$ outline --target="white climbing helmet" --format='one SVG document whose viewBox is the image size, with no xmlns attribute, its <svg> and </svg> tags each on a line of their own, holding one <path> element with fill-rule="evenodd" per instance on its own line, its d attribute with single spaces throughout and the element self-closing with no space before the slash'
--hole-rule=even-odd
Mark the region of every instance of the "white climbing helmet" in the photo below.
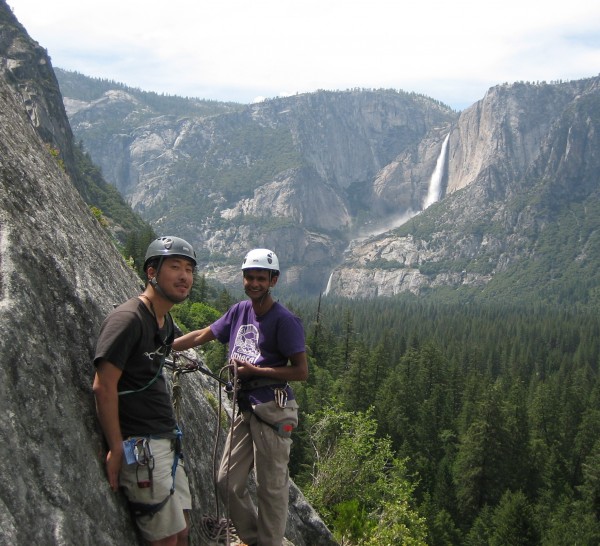
<svg viewBox="0 0 600 546">
<path fill-rule="evenodd" d="M 276 254 L 272 251 L 267 249 L 252 249 L 245 257 L 241 268 L 242 270 L 249 269 L 267 269 L 279 273 L 279 261 Z"/>
</svg>

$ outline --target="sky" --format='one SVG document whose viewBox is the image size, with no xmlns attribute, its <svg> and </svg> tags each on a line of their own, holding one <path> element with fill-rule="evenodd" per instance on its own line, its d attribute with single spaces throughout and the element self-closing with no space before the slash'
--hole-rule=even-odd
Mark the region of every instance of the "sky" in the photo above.
<svg viewBox="0 0 600 546">
<path fill-rule="evenodd" d="M 503 83 L 572 80 L 600 75 L 600 3 L 596 0 L 477 0 L 451 1 L 429 0 L 186 0 L 6 0 L 31 37 L 49 52 L 53 66 L 159 93 L 249 104 L 262 99 L 320 90 L 344 90 L 354 88 L 393 89 L 424 94 L 461 111 L 482 98 L 490 87 Z"/>
</svg>

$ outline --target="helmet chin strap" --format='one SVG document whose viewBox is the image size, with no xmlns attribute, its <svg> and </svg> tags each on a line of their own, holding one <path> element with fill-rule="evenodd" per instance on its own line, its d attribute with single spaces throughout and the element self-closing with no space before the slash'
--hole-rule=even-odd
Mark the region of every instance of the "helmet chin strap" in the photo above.
<svg viewBox="0 0 600 546">
<path fill-rule="evenodd" d="M 168 300 L 174 304 L 178 304 L 182 302 L 178 300 L 176 300 L 168 296 L 158 284 L 157 278 L 156 277 L 152 277 L 149 281 L 150 284 L 154 289 L 157 292 L 163 297 Z"/>
<path fill-rule="evenodd" d="M 271 294 L 270 287 L 261 298 L 260 304 L 261 308 L 267 298 Z"/>
<path fill-rule="evenodd" d="M 269 286 L 263 296 L 261 296 L 259 304 L 261 308 L 264 304 L 266 299 L 270 296 L 271 296 L 271 291 L 272 287 L 270 286 Z M 269 271 L 269 281 L 271 281 L 273 277 L 272 276 L 272 271 Z"/>
</svg>

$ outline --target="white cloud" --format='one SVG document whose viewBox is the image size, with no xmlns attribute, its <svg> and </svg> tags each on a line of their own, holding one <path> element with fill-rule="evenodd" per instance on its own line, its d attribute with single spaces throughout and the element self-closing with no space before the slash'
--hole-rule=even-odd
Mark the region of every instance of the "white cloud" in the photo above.
<svg viewBox="0 0 600 546">
<path fill-rule="evenodd" d="M 464 106 L 482 97 L 488 87 L 502 82 L 571 79 L 596 75 L 600 64 L 600 4 L 586 0 L 536 2 L 532 0 L 477 1 L 349 0 L 174 0 L 169 3 L 152 0 L 107 0 L 100 4 L 86 0 L 12 0 L 13 9 L 32 37 L 49 50 L 54 65 L 93 76 L 104 77 L 148 90 L 217 99 L 251 102 L 255 96 L 277 96 L 283 88 L 287 93 L 358 87 L 389 87 L 423 93 L 443 101 Z"/>
</svg>

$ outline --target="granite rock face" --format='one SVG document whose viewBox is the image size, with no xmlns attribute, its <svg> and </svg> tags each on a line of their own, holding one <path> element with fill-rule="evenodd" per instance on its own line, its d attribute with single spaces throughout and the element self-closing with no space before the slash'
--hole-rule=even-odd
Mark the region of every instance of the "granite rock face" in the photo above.
<svg viewBox="0 0 600 546">
<path fill-rule="evenodd" d="M 108 89 L 95 99 L 86 101 L 66 95 L 64 100 L 73 129 L 109 182 L 116 186 L 135 210 L 159 231 L 180 231 L 203 251 L 200 261 L 204 272 L 231 286 L 239 285 L 239 268 L 231 268 L 252 246 L 275 249 L 283 266 L 281 286 L 310 295 L 323 291 L 331 269 L 341 261 L 343 251 L 354 236 L 382 220 L 391 221 L 407 213 L 421 210 L 443 141 L 458 113 L 428 98 L 390 90 L 354 90 L 342 92 L 320 92 L 275 99 L 209 115 L 165 114 L 155 109 L 146 96 L 130 89 Z"/>
<path fill-rule="evenodd" d="M 600 138 L 596 128 L 600 83 L 599 77 L 585 80 L 556 84 L 515 84 L 491 88 L 483 99 L 462 113 L 449 131 L 447 156 L 442 177 L 444 189 L 441 201 L 424 210 L 402 228 L 393 228 L 353 242 L 345 249 L 343 262 L 334 269 L 329 282 L 329 293 L 352 297 L 390 296 L 404 292 L 421 294 L 431 288 L 472 286 L 483 290 L 496 274 L 503 272 L 514 263 L 535 258 L 535 243 L 547 227 L 553 225 L 560 210 L 589 199 L 596 203 L 600 168 Z M 591 226 L 581 241 L 581 256 L 585 256 L 585 246 L 595 235 Z M 595 218 L 587 218 L 585 213 L 577 221 L 595 226 Z M 548 200 L 553 202 L 554 217 L 548 215 Z"/>
<path fill-rule="evenodd" d="M 105 447 L 97 424 L 91 387 L 94 372 L 92 361 L 97 332 L 105 315 L 117 304 L 140 292 L 140 280 L 126 263 L 78 193 L 69 174 L 72 139 L 56 81 L 47 56 L 16 21 L 4 0 L 0 0 L 0 339 L 0 544 L 115 545 L 139 543 L 122 496 L 111 492 L 104 474 Z M 214 446 L 220 456 L 225 433 L 217 437 L 218 388 L 214 380 L 198 373 L 182 376 L 179 408 L 187 453 L 187 462 L 194 498 L 192 544 L 206 544 L 200 525 L 201 517 L 218 513 L 212 483 Z M 322 521 L 294 486 L 292 490 L 287 536 L 295 546 L 329 546 L 336 543 Z M 59 148 L 63 162 L 52 151 Z"/>
<path fill-rule="evenodd" d="M 162 115 L 143 95 L 127 89 L 109 89 L 93 101 L 64 98 L 72 125 L 108 178 L 140 214 L 159 229 L 182 230 L 202 251 L 202 272 L 235 288 L 239 283 L 239 260 L 250 247 L 274 248 L 284 266 L 280 286 L 309 296 L 322 292 L 354 297 L 423 292 L 435 287 L 484 287 L 515 261 L 530 259 L 535 241 L 530 232 L 544 224 L 544 215 L 535 204 L 535 194 L 561 182 L 554 166 L 569 163 L 568 178 L 575 187 L 595 177 L 584 167 L 594 163 L 594 125 L 599 79 L 593 78 L 571 82 L 506 84 L 492 87 L 481 100 L 459 114 L 425 97 L 386 90 L 323 91 L 222 109 L 213 115 Z M 415 230 L 397 229 L 412 218 Z M 434 198 L 429 198 L 434 183 L 438 185 Z M 530 202 L 527 206 L 515 204 L 518 200 Z"/>
</svg>

